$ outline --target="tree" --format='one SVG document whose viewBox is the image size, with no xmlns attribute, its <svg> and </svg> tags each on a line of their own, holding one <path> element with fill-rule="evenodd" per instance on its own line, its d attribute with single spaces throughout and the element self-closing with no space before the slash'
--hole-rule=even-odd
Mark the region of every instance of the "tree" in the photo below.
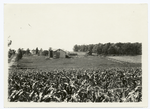
<svg viewBox="0 0 150 109">
<path fill-rule="evenodd" d="M 12 55 L 11 49 L 9 49 L 8 53 L 8 57 L 9 59 Z"/>
<path fill-rule="evenodd" d="M 109 48 L 108 49 L 108 54 L 112 55 L 110 54 L 114 55 L 117 54 L 117 46 L 116 48 L 115 44 L 111 44 Z"/>
<path fill-rule="evenodd" d="M 12 51 L 13 50 L 9 49 L 8 53 L 8 57 L 9 59 L 12 55 Z M 12 40 L 10 40 L 8 39 L 8 47 L 12 44 Z M 7 37 L 9 38 L 11 36 Z"/>
<path fill-rule="evenodd" d="M 92 50 L 93 53 L 97 53 L 98 45 L 99 44 L 95 44 Z"/>
<path fill-rule="evenodd" d="M 10 58 L 15 55 L 15 52 L 17 51 L 10 49 L 9 48 L 8 54 L 8 58 Z"/>
<path fill-rule="evenodd" d="M 93 52 L 98 54 L 99 56 L 99 54 L 108 55 L 141 55 L 142 53 L 142 44 L 137 42 L 138 43 L 124 43 L 118 42 L 120 43 L 110 43 L 100 44 L 102 43 L 97 44 L 81 45 L 75 45 L 74 47 L 74 51 L 78 51 L 87 52 L 90 54 Z"/>
<path fill-rule="evenodd" d="M 120 42 L 115 44 L 116 45 L 118 49 L 117 53 L 118 55 L 122 55 L 123 53 L 123 48 L 122 50 L 123 43 Z"/>
<path fill-rule="evenodd" d="M 49 53 L 48 52 L 49 58 L 53 58 L 53 51 L 51 47 L 50 47 L 48 51 Z"/>
<path fill-rule="evenodd" d="M 30 53 L 29 47 L 26 51 L 26 55 L 29 55 Z"/>
<path fill-rule="evenodd" d="M 88 54 L 91 55 L 92 55 L 92 50 L 94 46 L 95 45 L 92 44 L 88 45 Z"/>
<path fill-rule="evenodd" d="M 38 54 L 39 53 L 38 46 L 36 49 L 36 54 Z"/>
<path fill-rule="evenodd" d="M 23 54 L 22 53 L 21 49 L 19 48 L 17 52 L 16 61 L 20 61 L 18 60 L 22 59 Z"/>
<path fill-rule="evenodd" d="M 42 53 L 43 56 L 48 56 L 48 50 L 44 50 Z"/>
<path fill-rule="evenodd" d="M 98 55 L 102 54 L 103 44 L 100 44 L 99 42 L 97 49 L 97 53 Z"/>
<path fill-rule="evenodd" d="M 133 46 L 134 55 L 141 55 L 142 53 L 142 47 L 141 43 L 134 43 Z"/>
<path fill-rule="evenodd" d="M 75 52 L 78 52 L 79 48 L 78 45 L 75 45 L 73 49 Z"/>
<path fill-rule="evenodd" d="M 105 56 L 106 55 L 108 54 L 108 48 L 110 47 L 111 43 L 107 43 L 103 45 L 102 52 Z"/>
</svg>

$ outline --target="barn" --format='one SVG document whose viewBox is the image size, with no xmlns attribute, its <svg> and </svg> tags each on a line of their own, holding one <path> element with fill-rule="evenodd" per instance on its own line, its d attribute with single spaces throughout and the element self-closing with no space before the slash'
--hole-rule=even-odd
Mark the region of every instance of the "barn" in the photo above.
<svg viewBox="0 0 150 109">
<path fill-rule="evenodd" d="M 53 57 L 56 58 L 65 58 L 67 54 L 64 50 L 60 49 L 56 49 L 58 50 L 53 51 Z"/>
</svg>

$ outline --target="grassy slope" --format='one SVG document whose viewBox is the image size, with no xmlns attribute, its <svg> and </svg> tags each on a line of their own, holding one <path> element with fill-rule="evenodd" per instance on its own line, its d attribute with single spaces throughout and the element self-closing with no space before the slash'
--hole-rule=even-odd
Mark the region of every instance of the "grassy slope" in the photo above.
<svg viewBox="0 0 150 109">
<path fill-rule="evenodd" d="M 110 58 L 104 57 L 91 56 L 85 57 L 78 57 L 69 59 L 65 58 L 57 59 L 46 60 L 44 56 L 29 56 L 27 57 L 23 57 L 23 59 L 18 62 L 19 66 L 21 67 L 25 67 L 36 68 L 45 70 L 46 69 L 50 70 L 53 69 L 59 69 L 66 68 L 64 69 L 77 68 L 97 68 L 104 67 L 102 68 L 107 67 L 107 68 L 114 67 L 140 67 L 141 65 L 142 64 L 125 63 L 121 63 L 114 61 L 108 59 Z"/>
</svg>

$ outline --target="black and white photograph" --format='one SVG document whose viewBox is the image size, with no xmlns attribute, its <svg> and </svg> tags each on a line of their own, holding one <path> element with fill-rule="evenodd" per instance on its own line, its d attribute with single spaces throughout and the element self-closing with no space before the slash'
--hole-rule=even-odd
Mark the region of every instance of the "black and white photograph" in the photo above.
<svg viewBox="0 0 150 109">
<path fill-rule="evenodd" d="M 137 107 L 147 106 L 148 98 L 147 99 L 148 93 L 147 89 L 148 85 L 147 81 L 148 69 L 147 63 L 148 55 L 147 51 L 148 43 L 148 4 L 94 4 L 39 4 L 16 4 L 6 3 L 4 6 L 4 22 L 5 54 L 5 87 L 4 85 L 5 93 L 4 99 L 6 107 L 30 107 L 29 104 L 34 104 L 31 107 L 62 107 L 74 107 L 121 107 L 123 106 L 128 107 L 132 106 Z M 27 104 L 23 106 L 22 104 Z"/>
</svg>

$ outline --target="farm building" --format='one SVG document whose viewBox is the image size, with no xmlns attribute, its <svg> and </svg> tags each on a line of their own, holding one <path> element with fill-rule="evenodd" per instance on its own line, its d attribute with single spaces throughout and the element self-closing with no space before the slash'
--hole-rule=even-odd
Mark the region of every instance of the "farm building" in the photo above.
<svg viewBox="0 0 150 109">
<path fill-rule="evenodd" d="M 65 58 L 67 54 L 64 50 L 60 49 L 56 49 L 58 50 L 53 51 L 53 57 L 56 58 Z"/>
<path fill-rule="evenodd" d="M 31 52 L 34 56 L 36 54 L 36 50 L 32 50 Z"/>
</svg>

